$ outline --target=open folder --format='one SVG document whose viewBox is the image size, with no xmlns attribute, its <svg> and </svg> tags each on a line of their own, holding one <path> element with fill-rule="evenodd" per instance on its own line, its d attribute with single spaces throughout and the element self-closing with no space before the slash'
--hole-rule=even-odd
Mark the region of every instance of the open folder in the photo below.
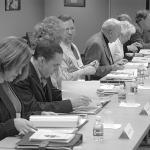
<svg viewBox="0 0 150 150">
<path fill-rule="evenodd" d="M 29 139 L 31 141 L 40 141 L 49 140 L 50 142 L 63 143 L 69 143 L 75 136 L 75 134 L 66 133 L 62 133 L 56 132 L 49 130 L 39 130 L 34 133 L 33 134 Z"/>
</svg>

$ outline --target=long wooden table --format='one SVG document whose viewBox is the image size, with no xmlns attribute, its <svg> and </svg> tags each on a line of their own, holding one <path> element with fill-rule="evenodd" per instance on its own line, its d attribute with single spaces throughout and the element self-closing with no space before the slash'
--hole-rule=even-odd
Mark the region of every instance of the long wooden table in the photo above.
<svg viewBox="0 0 150 150">
<path fill-rule="evenodd" d="M 80 146 L 74 147 L 74 150 L 109 150 L 113 149 L 118 150 L 136 150 L 145 136 L 148 132 L 150 128 L 150 116 L 145 116 L 139 115 L 140 112 L 144 105 L 148 102 L 150 102 L 150 90 L 139 90 L 137 94 L 134 97 L 134 101 L 141 104 L 141 106 L 136 108 L 128 108 L 120 107 L 118 103 L 118 99 L 116 94 L 112 97 L 111 98 L 111 102 L 103 108 L 103 110 L 98 114 L 100 115 L 105 119 L 105 112 L 109 110 L 112 112 L 111 115 L 112 121 L 115 123 L 120 124 L 122 125 L 120 129 L 115 129 L 117 130 L 111 129 L 104 129 L 104 140 L 101 142 L 95 142 L 93 138 L 93 126 L 95 119 L 95 115 L 90 115 L 88 116 L 89 122 L 82 127 L 79 132 L 83 134 L 83 142 Z M 20 140 L 16 137 L 8 137 L 1 141 L 0 142 L 0 149 L 4 150 L 9 149 L 14 150 L 15 143 L 19 141 Z M 121 134 L 124 128 L 128 123 L 130 123 L 134 129 L 134 133 L 132 138 L 130 139 L 120 139 L 119 137 Z M 150 80 L 149 78 L 146 82 L 146 84 L 148 80 L 150 86 Z M 133 103 L 133 99 L 129 100 L 126 101 L 132 101 Z"/>
</svg>

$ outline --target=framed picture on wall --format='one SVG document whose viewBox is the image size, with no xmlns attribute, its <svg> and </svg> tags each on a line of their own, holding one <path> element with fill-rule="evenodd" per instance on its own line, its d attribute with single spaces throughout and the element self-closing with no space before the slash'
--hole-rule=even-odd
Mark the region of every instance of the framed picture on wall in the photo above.
<svg viewBox="0 0 150 150">
<path fill-rule="evenodd" d="M 21 0 L 5 0 L 5 11 L 12 11 L 21 10 Z"/>
<path fill-rule="evenodd" d="M 85 7 L 86 0 L 64 0 L 64 6 L 71 7 Z"/>
</svg>

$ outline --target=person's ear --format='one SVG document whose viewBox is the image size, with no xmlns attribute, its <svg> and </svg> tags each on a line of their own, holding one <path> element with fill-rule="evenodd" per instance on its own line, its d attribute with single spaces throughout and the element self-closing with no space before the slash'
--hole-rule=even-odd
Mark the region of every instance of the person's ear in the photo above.
<svg viewBox="0 0 150 150">
<path fill-rule="evenodd" d="M 113 32 L 111 29 L 109 32 L 109 39 L 111 39 Z"/>
</svg>

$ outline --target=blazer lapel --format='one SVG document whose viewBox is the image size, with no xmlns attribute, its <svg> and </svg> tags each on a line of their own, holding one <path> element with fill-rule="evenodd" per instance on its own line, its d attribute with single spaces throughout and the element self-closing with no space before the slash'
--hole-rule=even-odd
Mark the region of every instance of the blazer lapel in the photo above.
<svg viewBox="0 0 150 150">
<path fill-rule="evenodd" d="M 113 60 L 109 47 L 107 46 L 103 36 L 101 33 L 102 39 L 102 41 L 104 49 L 105 54 L 110 64 L 110 65 L 114 63 Z"/>
<path fill-rule="evenodd" d="M 36 86 L 39 90 L 41 93 L 43 101 L 44 99 L 45 101 L 45 93 L 41 83 L 40 84 L 40 80 L 36 71 L 33 65 L 32 64 L 31 62 L 30 64 L 30 75 L 34 81 L 34 82 Z"/>
</svg>

